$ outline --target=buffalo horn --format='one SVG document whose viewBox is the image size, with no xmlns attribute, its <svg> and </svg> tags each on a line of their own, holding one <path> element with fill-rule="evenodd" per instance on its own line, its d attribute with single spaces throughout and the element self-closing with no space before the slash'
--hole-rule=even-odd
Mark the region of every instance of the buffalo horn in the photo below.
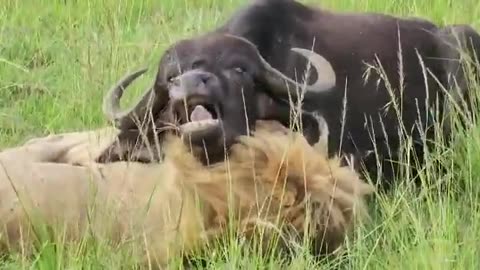
<svg viewBox="0 0 480 270">
<path fill-rule="evenodd" d="M 143 116 L 147 105 L 153 92 L 150 88 L 147 90 L 139 101 L 129 109 L 121 112 L 120 105 L 120 100 L 123 94 L 125 89 L 137 78 L 146 72 L 148 68 L 143 68 L 132 73 L 128 74 L 118 81 L 116 85 L 111 88 L 104 98 L 103 103 L 103 113 L 109 120 L 114 122 L 117 128 L 127 129 L 132 127 L 133 121 L 133 116 Z"/>
<path fill-rule="evenodd" d="M 232 37 L 243 41 L 251 46 L 256 50 L 257 54 L 265 69 L 265 79 L 270 86 L 271 90 L 276 94 L 283 97 L 291 95 L 294 98 L 298 98 L 297 93 L 295 90 L 304 88 L 306 92 L 312 92 L 317 93 L 330 90 L 336 83 L 335 73 L 329 62 L 323 57 L 313 51 L 301 48 L 292 48 L 291 50 L 303 56 L 308 59 L 316 71 L 317 73 L 317 79 L 313 84 L 304 86 L 289 78 L 278 70 L 271 66 L 260 54 L 255 45 L 245 38 L 229 35 Z M 295 91 L 290 91 L 291 89 Z"/>
</svg>

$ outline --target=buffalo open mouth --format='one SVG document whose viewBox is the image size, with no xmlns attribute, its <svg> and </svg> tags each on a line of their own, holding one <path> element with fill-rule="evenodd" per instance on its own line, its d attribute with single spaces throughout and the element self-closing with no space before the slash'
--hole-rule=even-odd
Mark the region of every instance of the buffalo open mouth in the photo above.
<svg viewBox="0 0 480 270">
<path fill-rule="evenodd" d="M 200 131 L 204 131 L 209 129 L 218 127 L 220 123 L 220 109 L 215 105 L 198 99 L 196 100 L 190 100 L 186 106 L 183 102 L 179 105 L 175 111 L 178 120 L 179 120 L 178 127 L 182 133 L 190 133 Z"/>
</svg>

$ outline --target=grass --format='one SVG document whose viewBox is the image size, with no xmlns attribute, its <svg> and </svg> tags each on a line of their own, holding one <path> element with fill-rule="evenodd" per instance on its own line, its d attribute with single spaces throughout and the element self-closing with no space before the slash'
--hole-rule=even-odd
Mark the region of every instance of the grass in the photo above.
<svg viewBox="0 0 480 270">
<path fill-rule="evenodd" d="M 50 0 L 3 0 L 0 4 L 0 148 L 21 142 L 29 137 L 75 129 L 89 129 L 107 124 L 101 113 L 102 96 L 112 83 L 128 71 L 143 66 L 150 66 L 150 71 L 125 96 L 128 103 L 149 85 L 162 51 L 175 40 L 208 30 L 218 25 L 246 0 L 139 0 L 68 1 Z M 356 239 L 350 243 L 348 255 L 337 261 L 322 263 L 322 270 L 338 265 L 350 269 L 480 269 L 480 207 L 479 203 L 480 155 L 480 126 L 467 130 L 459 129 L 455 148 L 429 155 L 427 165 L 438 159 L 450 168 L 446 175 L 441 175 L 431 166 L 422 172 L 422 180 L 441 180 L 448 185 L 446 190 L 431 189 L 418 193 L 407 187 L 400 187 L 395 193 L 377 197 L 372 207 L 373 223 L 357 229 Z M 107 246 L 87 240 L 73 247 L 57 246 L 47 243 L 33 259 L 14 254 L 0 262 L 1 269 L 132 269 L 136 262 L 127 250 L 113 250 Z M 312 0 L 303 2 L 314 3 L 338 10 L 383 12 L 405 16 L 420 16 L 441 23 L 468 23 L 480 30 L 480 4 L 475 0 L 412 0 L 394 1 L 372 0 Z M 240 255 L 240 244 L 236 242 L 212 253 L 209 268 L 278 268 L 281 262 L 278 258 L 263 259 L 253 254 Z M 316 263 L 306 254 L 300 253 L 288 268 L 295 269 L 309 269 Z M 462 186 L 461 196 L 454 192 L 457 186 Z"/>
</svg>

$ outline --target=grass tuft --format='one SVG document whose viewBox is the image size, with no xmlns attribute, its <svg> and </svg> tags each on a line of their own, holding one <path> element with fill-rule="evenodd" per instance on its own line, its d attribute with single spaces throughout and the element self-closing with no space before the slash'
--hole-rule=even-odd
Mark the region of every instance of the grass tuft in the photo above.
<svg viewBox="0 0 480 270">
<path fill-rule="evenodd" d="M 177 40 L 211 29 L 223 21 L 245 1 L 237 0 L 143 0 L 139 1 L 113 0 L 96 1 L 36 0 L 3 0 L 0 6 L 0 148 L 19 143 L 30 137 L 76 129 L 90 129 L 107 125 L 101 112 L 102 97 L 111 84 L 128 71 L 148 65 L 151 70 L 134 84 L 125 95 L 123 103 L 130 103 L 148 87 L 160 56 L 165 48 Z M 342 257 L 317 263 L 302 247 L 295 248 L 295 254 L 289 264 L 290 269 L 320 268 L 325 269 L 457 269 L 480 269 L 480 247 L 478 243 L 480 236 L 480 127 L 468 118 L 466 128 L 454 120 L 454 146 L 450 149 L 437 148 L 427 154 L 425 168 L 419 172 L 419 180 L 425 187 L 419 191 L 402 184 L 389 194 L 376 196 L 371 203 L 372 223 L 357 228 L 353 239 L 349 239 L 347 253 Z M 63 245 L 61 236 L 55 236 L 37 248 L 36 256 L 30 257 L 14 254 L 0 260 L 0 269 L 137 269 L 138 247 L 126 245 L 115 248 L 87 237 L 80 243 L 73 245 Z M 302 2 L 315 4 L 341 11 L 371 11 L 406 16 L 419 16 L 440 23 L 468 23 L 480 30 L 480 2 L 476 0 L 412 0 L 394 1 L 372 0 L 307 0 Z M 205 268 L 280 268 L 284 261 L 279 255 L 262 259 L 255 250 L 246 249 L 246 243 L 232 238 L 225 244 L 213 247 L 208 253 L 198 256 L 209 260 Z M 398 176 L 409 181 L 411 177 L 406 167 L 415 163 L 405 150 L 405 168 Z M 478 83 L 471 83 L 473 93 L 480 88 Z M 446 170 L 439 172 L 438 163 Z M 405 147 L 412 143 L 406 138 Z"/>
</svg>

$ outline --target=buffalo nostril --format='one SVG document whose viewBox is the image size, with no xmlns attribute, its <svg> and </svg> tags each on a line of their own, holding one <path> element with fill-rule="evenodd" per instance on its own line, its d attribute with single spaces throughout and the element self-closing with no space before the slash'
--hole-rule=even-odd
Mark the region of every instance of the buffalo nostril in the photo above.
<svg viewBox="0 0 480 270">
<path fill-rule="evenodd" d="M 178 77 L 178 83 L 177 81 L 173 82 L 172 80 L 172 83 L 175 87 L 183 89 L 185 91 L 195 91 L 198 87 L 202 88 L 206 87 L 207 84 L 211 84 L 211 81 L 214 77 L 214 75 L 207 72 L 197 71 L 189 71 L 185 73 Z"/>
<path fill-rule="evenodd" d="M 202 73 L 204 74 L 199 74 L 199 79 L 200 83 L 207 84 L 208 82 L 212 77 L 211 75 L 207 73 Z"/>
</svg>

